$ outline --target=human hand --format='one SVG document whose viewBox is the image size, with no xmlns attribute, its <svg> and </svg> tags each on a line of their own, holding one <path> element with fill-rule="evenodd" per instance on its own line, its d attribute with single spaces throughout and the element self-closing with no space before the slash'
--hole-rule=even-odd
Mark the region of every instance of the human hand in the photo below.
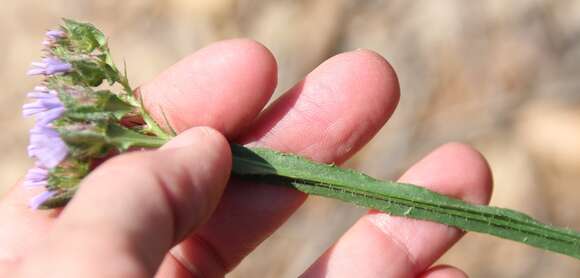
<svg viewBox="0 0 580 278">
<path fill-rule="evenodd" d="M 231 165 L 231 156 L 225 137 L 232 141 L 296 153 L 321 162 L 341 163 L 350 157 L 373 137 L 391 115 L 398 101 L 398 81 L 389 64 L 377 54 L 362 50 L 341 54 L 329 59 L 260 114 L 276 86 L 276 63 L 269 51 L 254 42 L 246 40 L 230 40 L 211 45 L 184 59 L 141 88 L 140 94 L 147 108 L 160 123 L 164 122 L 164 113 L 173 128 L 182 133 L 160 150 L 126 154 L 108 161 L 87 177 L 75 198 L 63 211 L 31 211 L 26 202 L 34 193 L 17 185 L 5 196 L 0 205 L 0 275 L 79 277 L 125 276 L 196 277 L 220 277 L 232 269 L 296 210 L 305 199 L 305 195 L 291 189 L 232 181 L 223 193 Z M 462 272 L 450 266 L 430 267 L 462 234 L 459 230 L 439 224 L 390 216 L 371 211 L 361 219 L 305 272 L 304 277 L 358 277 L 463 276 Z M 433 190 L 474 203 L 487 203 L 491 193 L 491 177 L 487 164 L 477 152 L 462 144 L 447 144 L 434 151 L 404 174 L 402 181 L 427 186 Z M 192 128 L 206 125 L 212 128 Z"/>
</svg>

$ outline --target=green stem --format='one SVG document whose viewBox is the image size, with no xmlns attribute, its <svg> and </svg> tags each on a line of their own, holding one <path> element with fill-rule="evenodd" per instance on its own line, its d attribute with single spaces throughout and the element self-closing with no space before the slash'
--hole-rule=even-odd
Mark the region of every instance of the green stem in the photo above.
<svg viewBox="0 0 580 278">
<path fill-rule="evenodd" d="M 130 85 L 126 76 L 125 75 L 121 75 L 119 74 L 121 77 L 120 83 L 123 88 L 123 89 L 127 94 L 128 95 L 133 97 L 133 102 L 132 104 L 136 105 L 139 103 L 136 101 L 134 101 L 134 94 L 133 90 Z"/>
<path fill-rule="evenodd" d="M 134 91 L 130 85 L 128 80 L 125 65 L 125 70 L 122 74 L 115 65 L 113 65 L 114 69 L 119 77 L 119 82 L 125 92 L 124 96 L 124 100 L 131 105 L 139 108 L 144 121 L 145 121 L 148 130 L 147 131 L 152 133 L 158 137 L 164 139 L 168 140 L 172 138 L 176 134 L 169 134 L 163 130 L 145 109 L 142 99 L 139 99 L 135 96 Z"/>
<path fill-rule="evenodd" d="M 168 139 L 155 136 L 144 135 L 129 129 L 116 124 L 109 124 L 107 131 L 107 138 L 109 143 L 116 146 L 121 150 L 127 150 L 131 148 L 137 147 L 146 148 L 158 148 L 167 143 Z"/>
<path fill-rule="evenodd" d="M 459 228 L 463 230 L 484 233 L 516 241 L 543 249 L 556 252 L 580 259 L 580 234 L 572 230 L 555 227 L 541 223 L 524 214 L 512 210 L 488 206 L 474 205 L 436 193 L 414 185 L 385 181 L 380 181 L 358 172 L 339 168 L 333 165 L 319 164 L 297 156 L 258 148 L 248 148 L 233 144 L 233 175 L 247 179 L 278 185 L 289 186 L 305 193 L 332 198 L 375 209 L 395 215 L 436 222 Z"/>
<path fill-rule="evenodd" d="M 165 131 L 164 129 L 160 127 L 157 123 L 148 113 L 144 108 L 141 108 L 141 114 L 147 126 L 148 131 L 154 134 L 158 137 L 167 141 L 174 137 L 166 132 Z M 142 104 L 141 107 L 145 107 Z"/>
<path fill-rule="evenodd" d="M 152 136 L 142 136 L 144 137 L 136 138 L 131 138 L 131 144 L 128 148 L 132 147 L 149 148 L 158 148 L 160 147 L 168 141 L 164 139 Z M 118 143 L 113 141 L 112 139 L 113 143 Z"/>
</svg>

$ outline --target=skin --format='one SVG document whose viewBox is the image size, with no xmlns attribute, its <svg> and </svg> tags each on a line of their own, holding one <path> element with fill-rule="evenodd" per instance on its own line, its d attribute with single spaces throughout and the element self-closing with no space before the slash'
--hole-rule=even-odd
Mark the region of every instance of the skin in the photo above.
<svg viewBox="0 0 580 278">
<path fill-rule="evenodd" d="M 28 199 L 36 193 L 17 184 L 0 202 L 0 276 L 13 277 L 201 277 L 222 277 L 283 223 L 306 200 L 304 194 L 284 188 L 244 183 L 229 179 L 231 156 L 227 142 L 231 141 L 296 153 L 321 162 L 341 163 L 351 157 L 375 135 L 393 113 L 399 98 L 398 82 L 394 71 L 384 58 L 369 50 L 358 50 L 337 55 L 324 62 L 275 102 L 263 110 L 276 86 L 277 74 L 276 61 L 268 50 L 254 41 L 240 39 L 215 43 L 185 58 L 140 88 L 139 93 L 148 109 L 158 122 L 165 122 L 161 110 L 167 115 L 168 123 L 181 134 L 159 150 L 129 153 L 108 160 L 86 178 L 74 200 L 62 211 L 32 211 L 27 206 Z M 348 230 L 344 235 L 304 272 L 303 277 L 465 277 L 465 273 L 453 266 L 431 266 L 463 235 L 459 230 L 438 224 L 395 217 L 371 210 Z M 478 152 L 463 144 L 451 143 L 439 147 L 411 168 L 401 177 L 402 181 L 418 184 L 438 192 L 474 203 L 485 204 L 490 198 L 492 182 L 489 166 Z"/>
</svg>

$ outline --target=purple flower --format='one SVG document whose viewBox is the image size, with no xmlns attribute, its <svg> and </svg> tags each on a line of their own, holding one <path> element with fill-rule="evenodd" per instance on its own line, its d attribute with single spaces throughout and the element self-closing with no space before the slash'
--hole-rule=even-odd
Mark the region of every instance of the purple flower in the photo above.
<svg viewBox="0 0 580 278">
<path fill-rule="evenodd" d="M 46 169 L 40 167 L 36 167 L 31 169 L 27 172 L 23 185 L 28 188 L 46 186 L 49 175 L 49 171 Z"/>
<path fill-rule="evenodd" d="M 43 58 L 42 62 L 36 62 L 32 63 L 32 66 L 27 73 L 29 75 L 52 75 L 60 73 L 66 73 L 72 71 L 72 65 L 54 57 Z"/>
<path fill-rule="evenodd" d="M 68 148 L 65 142 L 60 137 L 59 133 L 55 130 L 49 127 L 36 125 L 30 131 L 30 143 L 28 147 L 28 152 L 29 156 L 35 158 L 40 166 L 47 169 L 54 168 L 64 160 L 68 154 Z"/>
<path fill-rule="evenodd" d="M 29 206 L 34 209 L 38 209 L 41 205 L 56 194 L 56 192 L 54 191 L 46 191 L 32 198 L 29 203 Z"/>
<path fill-rule="evenodd" d="M 37 125 L 43 126 L 47 125 L 61 116 L 65 112 L 65 108 L 55 91 L 51 91 L 43 87 L 36 87 L 34 91 L 28 93 L 28 97 L 37 101 L 25 104 L 23 107 L 22 115 L 25 117 L 35 116 L 37 121 Z"/>
</svg>

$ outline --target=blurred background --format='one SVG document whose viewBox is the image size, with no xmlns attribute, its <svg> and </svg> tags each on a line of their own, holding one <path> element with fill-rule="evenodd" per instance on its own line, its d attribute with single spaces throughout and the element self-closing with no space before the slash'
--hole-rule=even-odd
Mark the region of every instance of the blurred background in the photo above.
<svg viewBox="0 0 580 278">
<path fill-rule="evenodd" d="M 474 145 L 487 157 L 494 171 L 495 189 L 492 204 L 523 211 L 547 222 L 580 230 L 580 1 L 403 1 L 307 0 L 169 0 L 30 1 L 2 0 L 0 11 L 0 131 L 0 194 L 17 181 L 31 164 L 25 153 L 30 122 L 20 118 L 20 110 L 26 92 L 34 86 L 36 79 L 27 78 L 24 73 L 32 60 L 38 59 L 43 31 L 58 24 L 61 17 L 69 17 L 94 23 L 108 35 L 117 61 L 126 60 L 133 85 L 141 83 L 193 51 L 213 41 L 235 37 L 248 37 L 259 41 L 271 49 L 279 62 L 279 94 L 290 87 L 318 64 L 336 53 L 359 48 L 369 48 L 384 55 L 395 68 L 400 79 L 402 96 L 399 108 L 388 124 L 370 144 L 345 166 L 361 170 L 379 178 L 394 179 L 414 162 L 434 148 L 447 141 L 462 141 Z M 366 210 L 330 200 L 312 197 L 298 213 L 236 269 L 229 277 L 296 277 Z M 569 258 L 483 235 L 469 234 L 440 261 L 460 266 L 473 277 L 580 277 L 580 262 Z"/>
</svg>

